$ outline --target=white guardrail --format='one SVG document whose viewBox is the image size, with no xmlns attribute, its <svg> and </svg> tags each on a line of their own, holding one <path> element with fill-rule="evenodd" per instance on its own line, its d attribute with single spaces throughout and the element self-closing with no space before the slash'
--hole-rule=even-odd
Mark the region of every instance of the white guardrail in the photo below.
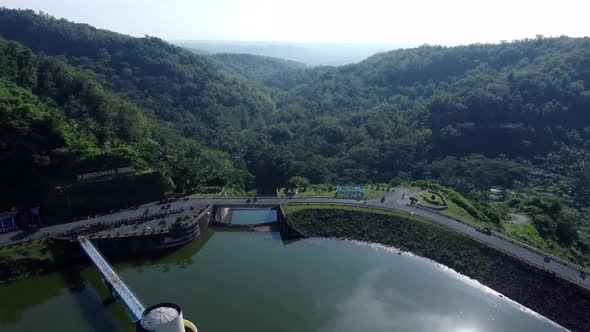
<svg viewBox="0 0 590 332">
<path fill-rule="evenodd" d="M 537 253 L 551 258 L 553 260 L 576 269 L 577 269 L 586 273 L 590 273 L 590 270 L 572 262 L 544 251 L 535 247 L 514 239 L 501 233 L 495 231 L 491 231 L 492 234 L 497 237 L 505 240 L 520 246 Z"/>
<path fill-rule="evenodd" d="M 541 255 L 546 256 L 560 263 L 571 267 L 587 274 L 590 274 L 590 269 L 588 269 L 572 262 L 544 251 L 540 249 L 512 238 L 504 234 L 500 233 L 496 231 L 490 230 L 491 235 L 495 236 L 504 240 L 512 243 L 529 250 Z M 443 214 L 438 211 L 431 209 L 418 206 L 414 206 L 417 208 L 441 215 L 445 217 L 475 228 L 475 229 L 479 231 L 484 229 L 459 219 Z"/>
<path fill-rule="evenodd" d="M 514 239 L 504 234 L 495 231 L 491 231 L 491 234 L 497 237 L 537 253 L 551 258 L 551 259 L 560 263 L 571 267 L 587 274 L 590 274 L 590 269 L 586 268 L 567 260 L 544 251 L 535 247 Z M 478 230 L 478 227 L 474 225 L 464 221 L 441 213 L 433 209 L 427 207 L 415 206 L 414 207 L 434 213 L 439 214 L 443 216 L 461 223 L 472 227 Z M 309 196 L 305 197 L 297 197 L 300 198 L 314 198 L 323 199 L 332 198 L 334 197 L 316 196 Z M 283 199 L 288 197 L 264 197 L 258 196 L 257 199 Z M 253 197 L 230 197 L 236 199 L 253 199 Z M 214 197 L 221 199 L 227 199 L 224 197 Z"/>
</svg>

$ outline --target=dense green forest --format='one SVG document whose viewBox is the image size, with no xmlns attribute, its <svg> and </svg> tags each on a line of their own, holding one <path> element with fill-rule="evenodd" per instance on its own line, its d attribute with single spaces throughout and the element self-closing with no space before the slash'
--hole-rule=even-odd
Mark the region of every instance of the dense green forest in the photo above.
<svg viewBox="0 0 590 332">
<path fill-rule="evenodd" d="M 293 70 L 309 68 L 305 64 L 294 61 L 256 55 L 246 54 L 219 53 L 211 56 L 216 60 L 222 63 L 229 71 L 242 77 L 260 83 L 264 86 L 275 86 L 281 81 L 276 79 L 284 75 L 289 76 Z"/>
<path fill-rule="evenodd" d="M 492 221 L 513 210 L 527 212 L 540 236 L 588 251 L 590 189 L 590 38 L 535 38 L 497 44 L 477 44 L 457 47 L 425 46 L 377 54 L 357 64 L 338 67 L 309 67 L 292 61 L 242 54 L 198 55 L 154 37 L 135 38 L 31 11 L 0 9 L 0 53 L 1 156 L 4 182 L 17 193 L 2 192 L 3 205 L 43 202 L 65 194 L 79 170 L 131 164 L 142 171 L 161 173 L 162 183 L 184 193 L 212 185 L 267 192 L 299 175 L 314 183 L 399 183 L 421 180 L 452 188 L 482 207 Z M 489 188 L 501 188 L 506 196 L 501 203 L 490 203 Z"/>
<path fill-rule="evenodd" d="M 499 160 L 525 160 L 556 172 L 574 174 L 582 167 L 580 155 L 585 155 L 590 131 L 590 117 L 585 113 L 590 105 L 590 91 L 586 87 L 590 74 L 590 39 L 540 38 L 497 45 L 473 45 L 453 48 L 430 46 L 379 54 L 360 63 L 343 67 L 328 67 L 292 71 L 289 76 L 280 71 L 274 79 L 265 78 L 259 82 L 268 85 L 267 89 L 278 104 L 268 130 L 273 145 L 279 149 L 285 145 L 296 160 L 309 160 L 311 155 L 322 157 L 322 172 L 301 170 L 296 171 L 319 181 L 340 180 L 346 181 L 374 179 L 386 180 L 402 172 L 419 179 L 439 170 L 442 164 L 418 166 L 447 157 L 461 158 L 477 154 L 496 159 L 495 164 L 500 165 Z M 519 180 L 518 171 L 503 183 Z M 451 178 L 457 167 L 451 167 L 444 176 Z M 489 186 L 489 179 L 483 179 L 482 186 Z M 482 158 L 470 158 L 473 164 Z"/>
<path fill-rule="evenodd" d="M 169 190 L 175 185 L 181 191 L 207 183 L 236 185 L 242 188 L 244 175 L 234 169 L 226 154 L 204 148 L 197 142 L 185 139 L 167 125 L 154 118 L 150 112 L 107 90 L 89 74 L 74 68 L 59 59 L 36 55 L 29 49 L 16 42 L 0 39 L 0 161 L 2 168 L 0 175 L 4 190 L 0 192 L 3 209 L 13 206 L 45 206 L 48 200 L 54 199 L 58 192 L 63 193 L 74 182 L 76 174 L 105 169 L 132 166 L 138 171 L 155 170 L 160 174 L 160 180 L 153 183 L 155 189 L 163 186 L 158 182 L 169 183 Z M 134 203 L 126 199 L 121 202 Z M 113 194 L 106 191 L 103 195 Z"/>
<path fill-rule="evenodd" d="M 210 58 L 195 55 L 189 51 L 167 43 L 155 37 L 135 38 L 81 24 L 77 24 L 64 20 L 58 20 L 46 14 L 36 14 L 32 11 L 18 11 L 5 9 L 0 11 L 0 33 L 4 38 L 17 41 L 37 52 L 61 57 L 72 65 L 94 73 L 94 78 L 106 88 L 117 92 L 153 113 L 160 119 L 174 124 L 183 135 L 226 150 L 239 150 L 239 141 L 235 132 L 245 128 L 254 129 L 263 127 L 264 117 L 274 109 L 274 104 L 270 98 L 243 80 L 218 70 Z"/>
</svg>

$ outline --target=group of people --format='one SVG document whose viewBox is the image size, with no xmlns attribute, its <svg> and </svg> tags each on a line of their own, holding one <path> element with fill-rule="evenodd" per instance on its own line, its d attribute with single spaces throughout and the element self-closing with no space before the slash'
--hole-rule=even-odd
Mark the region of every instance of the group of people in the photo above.
<svg viewBox="0 0 590 332">
<path fill-rule="evenodd" d="M 94 224 L 81 225 L 59 234 L 58 237 L 75 237 L 92 234 L 103 231 L 124 226 L 140 225 L 149 221 L 157 219 L 163 219 L 168 217 L 171 215 L 181 213 L 186 210 L 183 208 L 161 211 L 155 213 L 151 213 L 146 209 L 142 215 L 129 218 L 125 218 L 114 221 L 101 221 L 93 223 Z"/>
</svg>

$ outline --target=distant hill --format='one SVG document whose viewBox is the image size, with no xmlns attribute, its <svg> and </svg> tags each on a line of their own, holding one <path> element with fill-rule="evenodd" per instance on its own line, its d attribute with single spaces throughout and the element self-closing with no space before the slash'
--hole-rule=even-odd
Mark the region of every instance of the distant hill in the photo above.
<svg viewBox="0 0 590 332">
<path fill-rule="evenodd" d="M 244 128 L 260 128 L 264 126 L 264 115 L 274 111 L 274 102 L 254 86 L 236 76 L 224 73 L 207 57 L 196 54 L 153 37 L 135 38 L 81 24 L 56 19 L 46 14 L 40 15 L 32 11 L 0 9 L 0 36 L 17 41 L 38 52 L 53 56 L 61 56 L 73 66 L 96 73 L 95 79 L 108 88 L 122 94 L 139 105 L 150 110 L 160 119 L 172 123 L 187 137 L 194 137 L 208 145 L 213 146 L 238 149 L 236 145 L 226 139 Z"/>
<path fill-rule="evenodd" d="M 337 66 L 359 62 L 376 53 L 404 47 L 400 45 L 376 44 L 314 43 L 265 42 L 223 41 L 173 41 L 174 44 L 194 50 L 195 52 L 212 54 L 221 53 L 227 53 L 248 54 L 272 57 L 295 61 L 314 66 L 323 65 Z"/>
<path fill-rule="evenodd" d="M 270 86 L 274 83 L 271 80 L 280 75 L 286 75 L 291 71 L 311 68 L 309 66 L 299 62 L 270 57 L 247 54 L 218 53 L 211 56 L 216 60 L 220 62 L 231 72 L 253 81 L 263 83 L 263 85 Z"/>
<path fill-rule="evenodd" d="M 505 158 L 521 160 L 565 174 L 578 174 L 589 159 L 590 119 L 590 38 L 538 38 L 509 43 L 473 45 L 456 47 L 426 46 L 377 54 L 357 64 L 338 67 L 323 67 L 291 71 L 288 75 L 278 73 L 273 77 L 265 77 L 260 83 L 267 84 L 278 107 L 268 131 L 275 149 L 281 151 L 282 160 L 268 163 L 291 166 L 285 171 L 305 176 L 316 182 L 352 182 L 359 178 L 387 180 L 399 174 L 405 177 L 446 177 L 449 185 L 469 172 L 461 167 L 466 161 L 449 162 L 445 166 L 458 168 L 443 171 L 426 166 L 425 160 L 435 161 L 444 157 L 463 158 L 476 154 L 491 158 Z M 472 185 L 480 181 L 483 187 L 492 183 L 511 183 L 513 179 L 522 178 L 522 174 L 512 177 L 502 171 L 486 180 L 476 177 L 467 184 Z M 492 160 L 475 158 L 477 165 L 493 164 Z M 260 173 L 251 167 L 253 174 Z"/>
</svg>

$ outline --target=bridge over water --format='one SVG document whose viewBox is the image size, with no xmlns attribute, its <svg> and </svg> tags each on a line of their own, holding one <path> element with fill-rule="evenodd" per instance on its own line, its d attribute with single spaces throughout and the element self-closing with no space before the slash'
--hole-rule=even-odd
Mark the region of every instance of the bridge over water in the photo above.
<svg viewBox="0 0 590 332">
<path fill-rule="evenodd" d="M 401 212 L 415 215 L 463 234 L 481 242 L 504 251 L 529 263 L 550 271 L 585 287 L 590 288 L 590 278 L 580 278 L 580 268 L 562 261 L 556 257 L 547 263 L 543 254 L 525 245 L 516 242 L 499 234 L 490 236 L 482 233 L 472 226 L 431 211 L 427 211 L 408 206 L 400 199 L 405 189 L 399 188 L 396 192 L 386 196 L 384 200 L 376 199 L 364 201 L 347 200 L 330 198 L 259 198 L 255 201 L 248 198 L 199 198 L 179 200 L 171 203 L 173 208 L 187 208 L 199 206 L 213 205 L 214 209 L 229 208 L 276 208 L 283 204 L 291 203 L 308 204 L 331 204 L 365 206 Z M 43 234 L 50 235 L 65 231 L 73 226 L 116 218 L 113 214 L 73 223 L 50 226 L 42 229 L 36 235 L 18 238 L 12 234 L 0 234 L 0 244 L 8 244 L 27 240 L 39 237 Z M 121 216 L 137 214 L 137 211 L 128 210 L 117 213 Z M 142 208 L 159 208 L 158 204 L 154 203 L 143 206 Z"/>
<path fill-rule="evenodd" d="M 112 294 L 116 295 L 126 309 L 132 321 L 136 322 L 140 320 L 142 315 L 145 310 L 145 307 L 139 299 L 122 280 L 104 257 L 87 237 L 80 237 L 78 240 L 84 252 L 99 272 Z"/>
<path fill-rule="evenodd" d="M 179 307 L 173 304 L 162 304 L 146 308 L 141 301 L 123 281 L 100 252 L 87 237 L 79 237 L 78 240 L 82 249 L 96 268 L 105 282 L 111 293 L 118 298 L 125 308 L 133 323 L 136 324 L 137 331 L 160 331 L 183 332 L 188 331 L 197 332 L 197 328 L 189 321 L 183 319 L 181 311 Z M 175 319 L 158 324 L 153 324 L 151 321 L 150 324 L 145 323 L 150 312 L 159 310 L 161 307 L 176 309 L 179 314 Z M 154 329 L 147 329 L 147 326 L 154 327 Z M 166 324 L 165 330 L 160 328 Z"/>
</svg>

